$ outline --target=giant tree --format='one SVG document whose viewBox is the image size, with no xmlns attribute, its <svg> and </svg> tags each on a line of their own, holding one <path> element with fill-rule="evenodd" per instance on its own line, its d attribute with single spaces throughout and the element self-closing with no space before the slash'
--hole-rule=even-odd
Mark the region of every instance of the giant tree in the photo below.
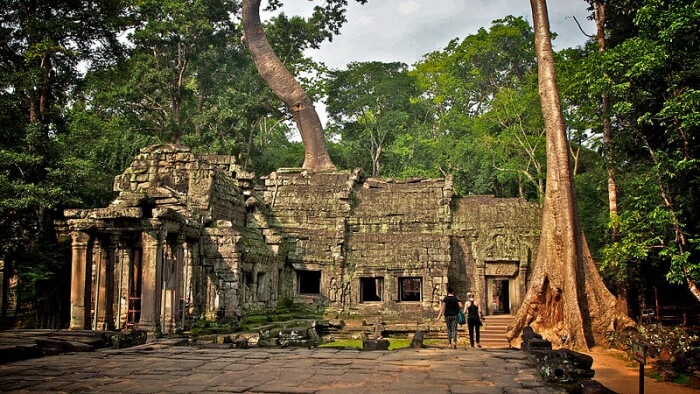
<svg viewBox="0 0 700 394">
<path fill-rule="evenodd" d="M 311 100 L 299 83 L 285 67 L 268 42 L 264 32 L 259 13 L 260 0 L 243 0 L 243 22 L 245 42 L 260 74 L 270 87 L 273 92 L 283 101 L 292 113 L 295 121 L 298 126 L 305 148 L 305 159 L 302 167 L 315 170 L 326 170 L 335 168 L 329 156 L 320 119 Z"/>
<path fill-rule="evenodd" d="M 556 77 L 546 0 L 531 0 L 537 57 L 541 106 L 546 129 L 547 175 L 539 250 L 534 266 L 530 286 L 524 301 L 507 333 L 508 340 L 514 340 L 524 327 L 529 326 L 557 345 L 581 349 L 587 349 L 597 344 L 606 343 L 605 332 L 633 324 L 632 320 L 617 309 L 615 297 L 607 290 L 596 268 L 576 216 L 575 203 L 568 143 L 566 137 Z"/>
<path fill-rule="evenodd" d="M 328 153 L 323 129 L 320 119 L 311 99 L 299 83 L 276 54 L 267 39 L 260 17 L 260 0 L 243 0 L 243 17 L 244 39 L 253 60 L 259 72 L 270 88 L 285 104 L 291 112 L 302 137 L 305 149 L 305 159 L 302 167 L 314 170 L 327 170 L 335 168 Z M 315 36 L 318 40 L 309 44 L 313 47 L 325 39 L 331 39 L 332 35 L 338 33 L 340 27 L 345 21 L 345 12 L 346 0 L 326 0 L 324 7 L 316 6 L 311 20 L 316 26 L 311 25 L 307 32 L 311 36 Z M 281 5 L 279 1 L 272 1 L 271 6 L 276 7 Z M 367 0 L 355 0 L 364 4 Z"/>
</svg>

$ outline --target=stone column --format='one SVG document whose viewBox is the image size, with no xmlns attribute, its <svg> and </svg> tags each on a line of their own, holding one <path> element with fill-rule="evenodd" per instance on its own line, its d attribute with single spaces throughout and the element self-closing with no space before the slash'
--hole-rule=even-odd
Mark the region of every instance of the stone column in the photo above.
<svg viewBox="0 0 700 394">
<path fill-rule="evenodd" d="M 180 290 L 182 285 L 183 253 L 184 236 L 180 234 L 175 242 L 167 242 L 164 246 L 166 253 L 166 257 L 164 261 L 164 271 L 163 306 L 162 305 L 164 325 L 163 330 L 169 334 L 174 334 L 176 328 L 180 311 L 179 306 Z"/>
<path fill-rule="evenodd" d="M 90 325 L 89 313 L 90 293 L 89 279 L 91 274 L 91 268 L 88 264 L 90 237 L 88 233 L 80 231 L 71 231 L 72 245 L 72 262 L 71 285 L 71 318 L 69 328 L 75 330 L 80 330 L 89 329 Z M 86 308 L 86 301 L 88 304 Z"/>
<path fill-rule="evenodd" d="M 183 244 L 182 253 L 183 258 L 182 267 L 182 279 L 180 291 L 181 306 L 179 310 L 179 320 L 180 326 L 186 329 L 187 319 L 190 298 L 193 295 L 190 293 L 193 276 L 193 263 L 192 252 L 190 244 L 185 240 Z"/>
<path fill-rule="evenodd" d="M 129 285 L 132 249 L 131 245 L 121 236 L 117 239 L 118 245 L 118 249 L 115 263 L 114 272 L 115 281 L 114 292 L 115 301 L 114 306 L 116 312 L 114 320 L 116 329 L 120 329 L 124 328 L 128 320 L 129 296 Z"/>
<path fill-rule="evenodd" d="M 184 293 L 183 288 L 185 280 L 186 252 L 186 242 L 184 234 L 180 233 L 178 236 L 175 247 L 174 260 L 175 265 L 173 274 L 172 291 L 173 295 L 172 298 L 173 305 L 172 310 L 172 325 L 174 329 L 176 329 L 183 326 L 182 312 L 184 307 Z"/>
<path fill-rule="evenodd" d="M 519 269 L 516 277 L 514 281 L 516 282 L 514 286 L 517 290 L 517 294 L 511 294 L 511 307 L 510 311 L 511 315 L 516 315 L 526 295 L 528 286 L 527 279 L 530 266 L 532 262 L 531 259 L 530 248 L 526 246 L 523 246 L 519 264 Z"/>
<path fill-rule="evenodd" d="M 476 299 L 483 308 L 486 305 L 488 305 L 487 294 L 486 263 L 484 260 L 478 259 L 476 261 L 477 272 L 476 273 L 477 283 L 475 283 L 476 295 Z M 486 309 L 484 309 L 482 313 L 486 314 Z"/>
<path fill-rule="evenodd" d="M 98 311 L 96 330 L 114 330 L 114 285 L 114 272 L 115 262 L 117 254 L 118 238 L 112 235 L 107 242 L 100 242 L 100 247 L 98 252 L 100 255 L 97 275 L 99 275 L 99 288 L 95 290 L 99 292 L 97 311 Z"/>
<path fill-rule="evenodd" d="M 162 294 L 162 278 L 163 248 L 165 236 L 165 232 L 157 229 L 142 232 L 141 239 L 143 253 L 142 256 L 142 278 L 141 301 L 141 310 L 140 319 L 138 323 L 138 328 L 158 336 L 162 335 L 161 318 Z"/>
</svg>

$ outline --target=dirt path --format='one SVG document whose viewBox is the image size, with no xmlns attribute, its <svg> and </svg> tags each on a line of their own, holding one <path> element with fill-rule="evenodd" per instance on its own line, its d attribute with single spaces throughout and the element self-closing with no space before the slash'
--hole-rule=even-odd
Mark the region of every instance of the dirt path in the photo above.
<svg viewBox="0 0 700 394">
<path fill-rule="evenodd" d="M 639 393 L 639 364 L 635 361 L 628 361 L 624 352 L 620 351 L 604 349 L 594 349 L 589 354 L 594 358 L 593 367 L 595 374 L 594 379 L 602 384 L 611 390 L 621 394 L 635 394 Z M 699 394 L 700 390 L 695 389 L 677 384 L 668 382 L 659 382 L 648 377 L 644 377 L 645 394 Z"/>
</svg>

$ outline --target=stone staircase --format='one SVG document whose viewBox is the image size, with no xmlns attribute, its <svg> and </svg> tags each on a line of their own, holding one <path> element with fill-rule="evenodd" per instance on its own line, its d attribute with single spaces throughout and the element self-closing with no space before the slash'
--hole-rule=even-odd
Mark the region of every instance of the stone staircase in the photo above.
<svg viewBox="0 0 700 394">
<path fill-rule="evenodd" d="M 483 348 L 508 348 L 509 344 L 505 335 L 507 327 L 513 320 L 514 316 L 505 314 L 501 315 L 492 315 L 484 317 L 484 324 L 481 328 L 480 334 L 481 344 Z M 468 333 L 466 337 L 468 339 Z"/>
</svg>

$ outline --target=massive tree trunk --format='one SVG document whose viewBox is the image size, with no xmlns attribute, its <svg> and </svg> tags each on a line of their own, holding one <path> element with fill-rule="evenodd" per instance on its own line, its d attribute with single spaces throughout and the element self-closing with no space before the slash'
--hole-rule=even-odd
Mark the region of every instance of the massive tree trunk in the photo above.
<svg viewBox="0 0 700 394">
<path fill-rule="evenodd" d="M 510 341 L 515 340 L 525 326 L 530 326 L 554 345 L 586 350 L 593 346 L 607 343 L 606 332 L 635 324 L 630 318 L 619 311 L 615 297 L 606 288 L 596 268 L 576 216 L 573 185 L 566 138 L 556 77 L 547 10 L 546 0 L 531 0 L 538 65 L 539 91 L 547 138 L 547 177 L 539 251 L 533 270 L 530 287 L 524 301 L 506 335 Z"/>
<path fill-rule="evenodd" d="M 296 79 L 285 67 L 273 50 L 269 43 L 263 30 L 259 14 L 260 0 L 243 0 L 243 25 L 245 42 L 258 71 L 276 96 L 289 108 L 300 131 L 305 150 L 305 158 L 302 168 L 320 171 L 336 169 L 329 157 L 322 125 L 311 100 Z"/>
</svg>

